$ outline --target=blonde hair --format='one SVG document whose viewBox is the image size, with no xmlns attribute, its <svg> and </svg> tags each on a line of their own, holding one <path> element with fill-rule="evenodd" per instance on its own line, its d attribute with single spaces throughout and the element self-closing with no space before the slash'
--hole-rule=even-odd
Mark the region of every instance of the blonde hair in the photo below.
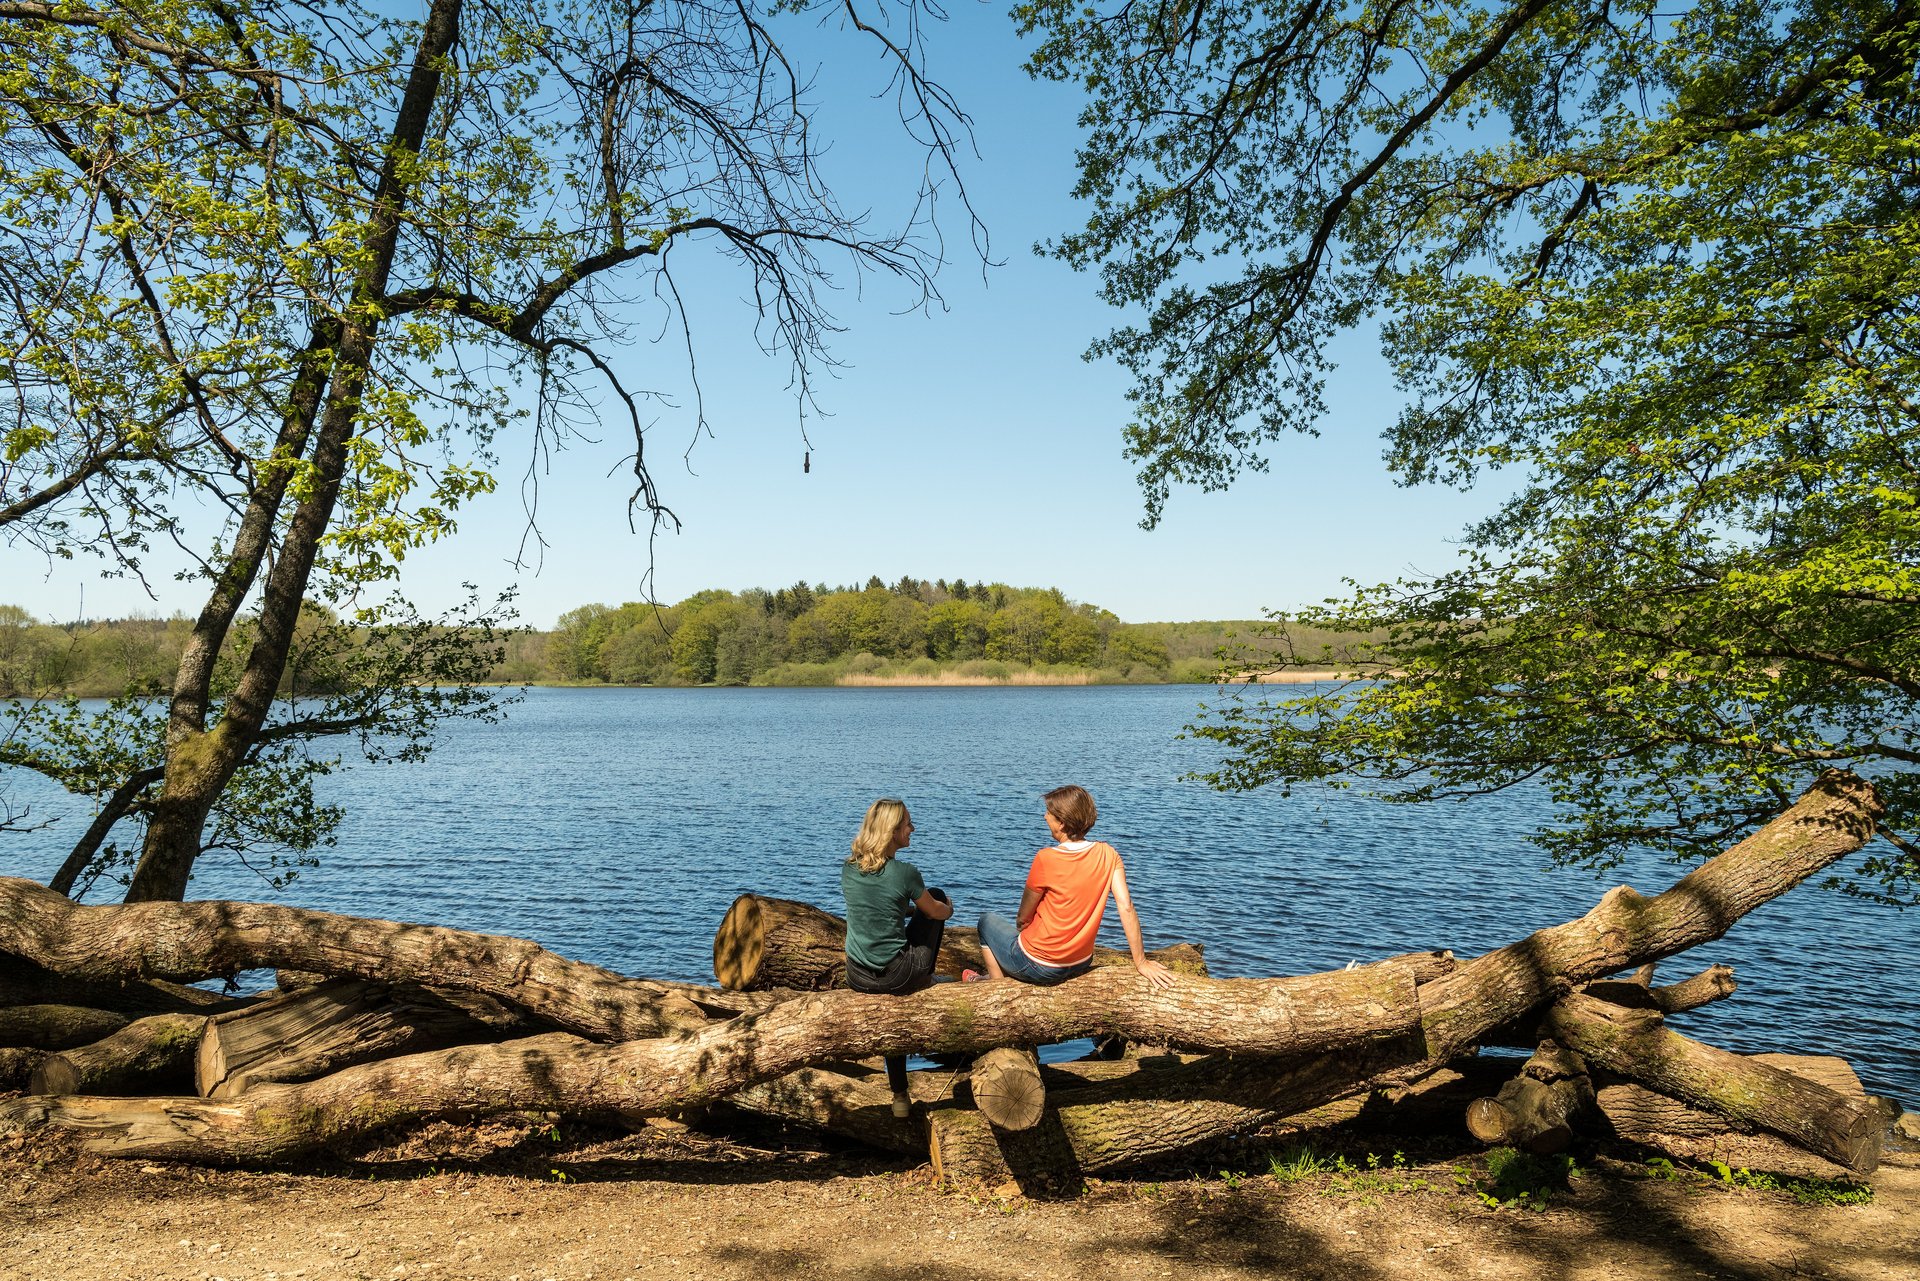
<svg viewBox="0 0 1920 1281">
<path fill-rule="evenodd" d="M 909 813 L 903 801 L 883 797 L 871 804 L 859 831 L 851 843 L 852 856 L 850 860 L 864 873 L 878 872 L 896 851 L 895 837 Z"/>
</svg>

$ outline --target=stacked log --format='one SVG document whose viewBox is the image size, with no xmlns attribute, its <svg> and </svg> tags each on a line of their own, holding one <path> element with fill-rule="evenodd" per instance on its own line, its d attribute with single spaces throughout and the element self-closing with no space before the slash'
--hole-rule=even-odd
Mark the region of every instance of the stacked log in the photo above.
<svg viewBox="0 0 1920 1281">
<path fill-rule="evenodd" d="M 31 1079 L 31 1093 L 52 1095 L 87 1094 L 110 1096 L 183 1093 L 193 1088 L 193 1060 L 209 1016 L 194 1014 L 166 1013 L 136 1019 L 96 1042 L 47 1056 L 38 1065 Z"/>
<path fill-rule="evenodd" d="M 356 980 L 330 980 L 286 994 L 270 1002 L 207 1019 L 194 1056 L 193 1080 L 199 1094 L 207 1098 L 231 1098 L 260 1083 L 309 1081 L 353 1065 L 457 1045 L 499 1040 L 533 1030 L 528 1018 L 481 994 L 436 991 L 418 986 L 377 984 Z"/>
<path fill-rule="evenodd" d="M 99 1152 L 208 1161 L 271 1161 L 399 1121 L 526 1109 L 668 1115 L 734 1098 L 737 1106 L 808 1111 L 897 1136 L 904 1123 L 868 1115 L 876 1082 L 831 1066 L 888 1054 L 979 1053 L 1102 1034 L 1178 1050 L 1067 1072 L 1038 1066 L 1040 1118 L 1024 1128 L 994 1127 L 974 1104 L 988 1070 L 962 1089 L 915 1084 L 928 1154 L 949 1174 L 983 1166 L 987 1150 L 1024 1185 L 1070 1187 L 1084 1174 L 1164 1159 L 1261 1125 L 1351 1101 L 1404 1093 L 1511 1032 L 1578 1058 L 1593 1081 L 1621 1079 L 1860 1173 L 1877 1160 L 1876 1109 L 1822 1083 L 1681 1038 L 1661 1023 L 1665 1011 L 1731 988 L 1730 973 L 1657 990 L 1645 974 L 1614 1000 L 1596 983 L 1719 937 L 1743 915 L 1855 850 L 1873 834 L 1880 804 L 1863 781 L 1833 773 L 1775 821 L 1653 898 L 1616 888 L 1585 916 L 1466 962 L 1429 952 L 1332 973 L 1223 981 L 1188 975 L 1159 991 L 1122 963 L 1048 989 L 1004 981 L 942 985 L 904 998 L 839 991 L 736 992 L 626 978 L 511 939 L 254 904 L 206 903 L 79 907 L 28 882 L 0 879 L 0 948 L 66 980 L 95 984 L 180 981 L 268 966 L 488 1000 L 510 1017 L 450 1033 L 462 1043 L 437 1050 L 397 1032 L 366 1062 L 338 1050 L 340 1020 L 322 1019 L 331 1048 L 280 1080 L 255 1078 L 231 1098 L 110 1099 L 95 1095 L 47 1096 L 0 1107 L 0 1124 L 79 1128 Z M 840 941 L 816 909 L 785 911 L 775 931 L 763 907 L 723 926 L 731 982 L 819 989 L 838 960 Z M 246 1020 L 221 1014 L 207 1025 L 223 1038 Z M 785 960 L 787 929 L 812 930 Z M 498 1036 L 543 1028 L 559 1030 L 500 1042 Z"/>
</svg>

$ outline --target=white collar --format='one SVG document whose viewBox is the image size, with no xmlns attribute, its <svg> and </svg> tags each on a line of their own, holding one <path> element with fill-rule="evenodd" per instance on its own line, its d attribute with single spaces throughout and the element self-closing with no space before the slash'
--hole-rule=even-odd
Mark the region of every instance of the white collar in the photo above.
<svg viewBox="0 0 1920 1281">
<path fill-rule="evenodd" d="M 1082 852 L 1091 847 L 1096 843 L 1088 838 L 1074 841 L 1057 843 L 1055 847 L 1065 852 L 1072 853 Z"/>
</svg>

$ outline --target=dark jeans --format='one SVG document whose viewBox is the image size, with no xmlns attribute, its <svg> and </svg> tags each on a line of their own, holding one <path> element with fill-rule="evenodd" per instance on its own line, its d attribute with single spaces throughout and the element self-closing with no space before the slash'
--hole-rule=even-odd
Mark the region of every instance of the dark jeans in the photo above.
<svg viewBox="0 0 1920 1281">
<path fill-rule="evenodd" d="M 932 985 L 934 968 L 946 922 L 932 919 L 917 911 L 908 919 L 905 929 L 906 945 L 882 970 L 872 970 L 848 958 L 846 968 L 848 987 L 859 992 L 902 995 L 925 989 Z M 885 1063 L 890 1086 L 897 1095 L 907 1091 L 905 1056 L 885 1056 Z M 942 902 L 949 901 L 943 890 L 929 887 L 927 893 Z"/>
</svg>

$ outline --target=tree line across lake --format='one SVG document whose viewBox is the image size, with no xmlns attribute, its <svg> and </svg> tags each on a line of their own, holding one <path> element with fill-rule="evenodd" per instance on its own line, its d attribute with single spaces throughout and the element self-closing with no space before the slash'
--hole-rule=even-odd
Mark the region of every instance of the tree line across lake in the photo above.
<svg viewBox="0 0 1920 1281">
<path fill-rule="evenodd" d="M 493 635 L 497 650 L 486 677 L 502 683 L 672 685 L 830 685 L 839 683 L 1052 681 L 1098 683 L 1208 682 L 1221 674 L 1224 653 L 1252 636 L 1258 623 L 1226 621 L 1126 623 L 1106 609 L 1069 599 L 1060 589 L 904 577 L 889 585 L 875 575 L 864 586 L 797 583 L 774 591 L 706 589 L 674 604 L 585 604 L 562 615 L 552 630 L 522 629 Z M 0 697 L 55 694 L 103 697 L 168 689 L 192 627 L 188 617 L 135 617 L 62 623 L 39 620 L 18 605 L 0 604 Z M 301 693 L 314 678 L 295 663 L 282 688 Z M 321 606 L 307 606 L 312 628 L 332 618 Z M 1318 635 L 1291 638 L 1317 648 Z"/>
</svg>

